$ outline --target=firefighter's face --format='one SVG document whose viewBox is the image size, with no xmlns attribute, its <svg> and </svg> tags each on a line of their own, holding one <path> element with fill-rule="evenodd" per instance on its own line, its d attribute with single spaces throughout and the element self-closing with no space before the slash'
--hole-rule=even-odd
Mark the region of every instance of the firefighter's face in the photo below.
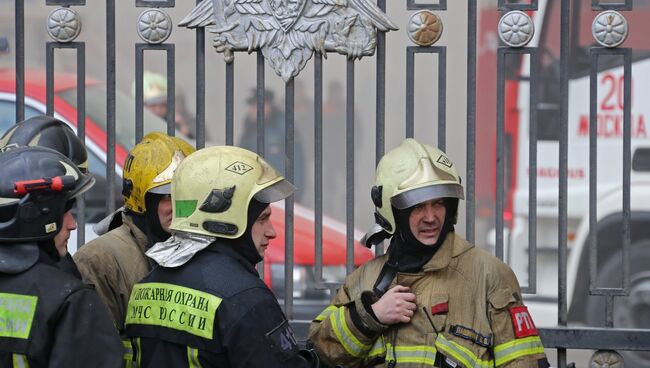
<svg viewBox="0 0 650 368">
<path fill-rule="evenodd" d="M 412 233 L 417 240 L 426 245 L 434 245 L 437 241 L 443 227 L 446 213 L 446 207 L 442 198 L 438 198 L 423 202 L 415 206 L 409 216 L 409 226 Z"/>
<path fill-rule="evenodd" d="M 261 257 L 264 258 L 265 251 L 268 247 L 270 240 L 275 238 L 277 234 L 273 226 L 270 218 L 271 214 L 271 207 L 267 206 L 258 217 L 254 223 L 252 227 L 251 233 L 256 249 Z"/>
<path fill-rule="evenodd" d="M 74 217 L 71 211 L 67 211 L 64 215 L 61 229 L 58 234 L 54 238 L 54 243 L 58 253 L 61 257 L 65 256 L 67 252 L 67 246 L 71 231 L 75 230 L 77 225 Z"/>
<path fill-rule="evenodd" d="M 170 232 L 169 228 L 171 224 L 172 220 L 172 204 L 170 195 L 165 195 L 160 201 L 158 205 L 158 209 L 157 210 L 159 219 L 161 226 L 166 232 Z"/>
</svg>

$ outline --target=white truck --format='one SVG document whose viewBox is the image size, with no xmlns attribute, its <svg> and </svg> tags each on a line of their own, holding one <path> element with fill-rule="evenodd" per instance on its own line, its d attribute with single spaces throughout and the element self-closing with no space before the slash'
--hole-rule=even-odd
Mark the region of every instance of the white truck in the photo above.
<svg viewBox="0 0 650 368">
<path fill-rule="evenodd" d="M 601 12 L 591 10 L 592 0 L 571 1 L 571 17 L 568 118 L 568 259 L 567 294 L 569 309 L 569 323 L 582 323 L 589 326 L 605 326 L 605 296 L 589 296 L 589 160 L 597 159 L 596 221 L 597 273 L 594 287 L 620 288 L 623 284 L 622 233 L 624 75 L 622 56 L 600 56 L 598 66 L 597 158 L 589 158 L 590 49 L 595 43 L 591 31 L 593 19 Z M 558 268 L 558 222 L 560 107 L 560 0 L 539 0 L 538 11 L 528 12 L 535 24 L 535 35 L 528 47 L 538 47 L 537 106 L 530 106 L 530 56 L 508 55 L 504 104 L 505 117 L 504 162 L 505 171 L 504 236 L 504 258 L 515 271 L 522 285 L 528 285 L 529 233 L 529 112 L 537 113 L 538 131 L 537 154 L 537 293 L 525 296 L 537 324 L 543 326 L 557 326 Z M 650 32 L 650 0 L 634 1 L 634 10 L 620 12 L 628 21 L 629 35 L 621 47 L 633 48 L 631 84 L 631 232 L 629 296 L 615 297 L 613 321 L 616 328 L 650 328 L 650 44 L 647 37 Z M 496 166 L 495 142 L 496 132 L 496 96 L 481 93 L 477 108 L 477 214 L 484 215 L 494 214 Z M 497 23 L 501 14 L 494 7 L 481 10 L 478 52 L 478 90 L 496 90 Z M 496 231 L 492 230 L 488 242 L 494 244 Z M 639 362 L 650 357 L 636 353 Z"/>
</svg>

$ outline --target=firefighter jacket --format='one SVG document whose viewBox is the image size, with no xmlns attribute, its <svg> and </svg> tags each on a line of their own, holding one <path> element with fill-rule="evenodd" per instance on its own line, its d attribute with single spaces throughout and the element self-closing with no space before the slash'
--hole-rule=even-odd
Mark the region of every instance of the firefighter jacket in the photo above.
<svg viewBox="0 0 650 368">
<path fill-rule="evenodd" d="M 0 273 L 0 367 L 101 367 L 120 367 L 122 363 L 122 345 L 106 309 L 93 289 L 78 279 L 58 268 L 56 263 L 41 250 L 39 260 L 27 270 L 17 274 L 8 274 Z"/>
<path fill-rule="evenodd" d="M 134 287 L 129 304 L 129 310 L 126 321 L 126 331 L 134 347 L 134 357 L 139 367 L 272 367 L 309 367 L 308 362 L 298 354 L 298 347 L 291 328 L 276 299 L 250 263 L 230 248 L 223 246 L 217 241 L 195 255 L 185 264 L 176 268 L 158 267 Z"/>
<path fill-rule="evenodd" d="M 95 239 L 80 248 L 73 257 L 84 280 L 94 285 L 102 300 L 107 307 L 118 330 L 123 334 L 127 306 L 133 285 L 147 275 L 150 269 L 150 264 L 145 254 L 147 242 L 147 237 L 133 222 L 129 216 L 122 213 L 122 225 Z"/>
<path fill-rule="evenodd" d="M 548 367 L 544 350 L 534 324 L 522 302 L 518 283 L 511 269 L 498 259 L 451 232 L 430 261 L 423 266 L 422 272 L 415 274 L 397 273 L 390 287 L 397 284 L 408 287 L 416 296 L 417 309 L 409 323 L 388 326 L 379 323 L 373 315 L 370 306 L 378 298 L 371 292 L 388 255 L 375 258 L 350 274 L 331 305 L 312 321 L 309 336 L 321 360 L 328 364 L 346 367 L 386 366 L 415 367 L 448 367 L 481 368 L 504 367 L 513 368 Z"/>
</svg>

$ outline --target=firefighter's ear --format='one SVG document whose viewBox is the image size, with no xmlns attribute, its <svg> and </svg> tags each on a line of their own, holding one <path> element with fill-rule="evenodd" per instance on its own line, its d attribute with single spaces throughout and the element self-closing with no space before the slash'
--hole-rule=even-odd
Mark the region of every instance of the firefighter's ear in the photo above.
<svg viewBox="0 0 650 368">
<path fill-rule="evenodd" d="M 377 207 L 382 207 L 382 192 L 383 186 L 373 186 L 371 190 L 371 198 L 373 202 L 373 204 Z"/>
<path fill-rule="evenodd" d="M 131 193 L 133 189 L 133 182 L 129 179 L 123 179 L 122 195 L 127 198 L 130 197 Z"/>
</svg>

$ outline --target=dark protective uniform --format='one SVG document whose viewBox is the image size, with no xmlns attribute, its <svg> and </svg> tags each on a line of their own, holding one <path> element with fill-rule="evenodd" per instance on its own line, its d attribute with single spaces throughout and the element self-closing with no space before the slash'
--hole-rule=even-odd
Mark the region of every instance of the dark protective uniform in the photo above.
<svg viewBox="0 0 650 368">
<path fill-rule="evenodd" d="M 300 356 L 295 338 L 286 318 L 273 294 L 259 277 L 257 272 L 250 262 L 230 248 L 223 246 L 217 241 L 198 253 L 190 261 L 178 268 L 156 268 L 134 287 L 129 303 L 126 324 L 127 335 L 132 338 L 135 359 L 141 367 L 309 367 L 307 361 Z"/>
<path fill-rule="evenodd" d="M 40 249 L 39 260 L 27 270 L 17 273 L 0 273 L 0 367 L 73 367 L 120 367 L 122 363 L 123 347 L 106 309 L 93 289 L 68 273 L 60 270 L 50 256 Z"/>
</svg>

